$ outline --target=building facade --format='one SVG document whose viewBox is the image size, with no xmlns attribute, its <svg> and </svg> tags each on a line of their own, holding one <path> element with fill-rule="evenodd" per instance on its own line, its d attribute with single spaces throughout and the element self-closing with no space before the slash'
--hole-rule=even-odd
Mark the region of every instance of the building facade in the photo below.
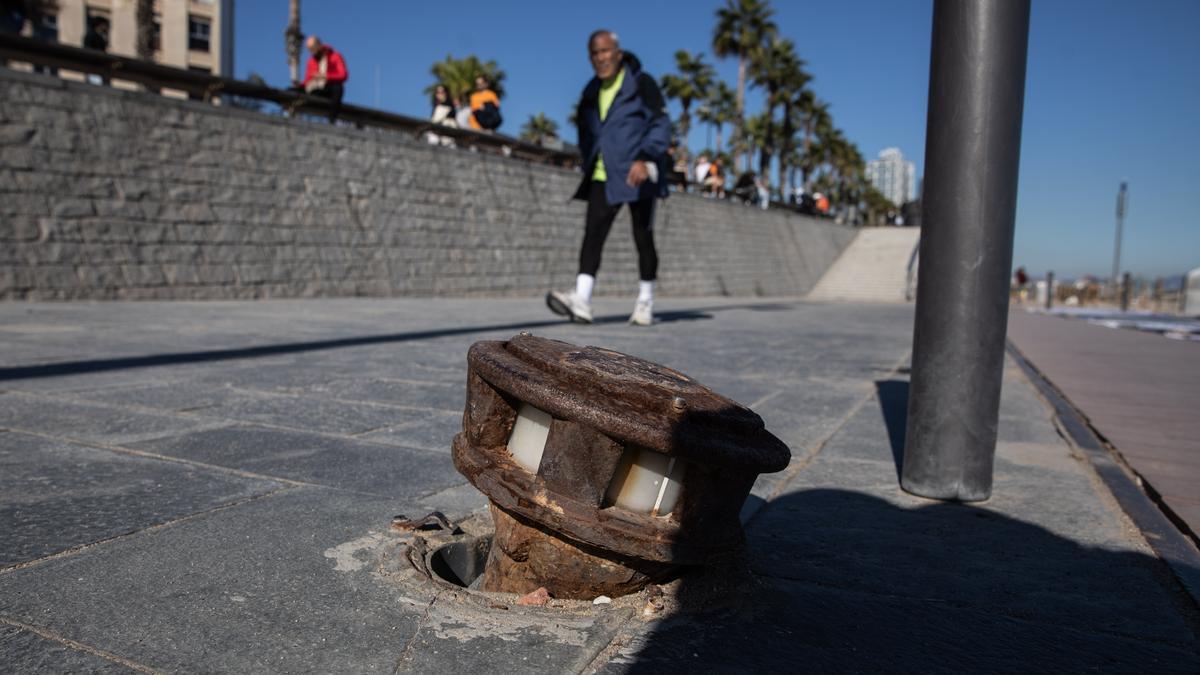
<svg viewBox="0 0 1200 675">
<path fill-rule="evenodd" d="M 917 182 L 914 163 L 904 160 L 901 151 L 897 148 L 888 148 L 880 152 L 878 159 L 867 162 L 866 175 L 869 181 L 888 199 L 898 207 L 917 198 Z"/>
<path fill-rule="evenodd" d="M 233 0 L 155 0 L 153 4 L 155 27 L 153 39 L 155 62 L 178 68 L 207 72 L 228 77 L 233 76 Z M 64 44 L 82 47 L 90 29 L 100 20 L 107 21 L 109 28 L 107 52 L 122 56 L 137 57 L 137 0 L 58 0 L 57 16 L 44 21 L 34 29 L 44 39 L 54 39 Z"/>
</svg>

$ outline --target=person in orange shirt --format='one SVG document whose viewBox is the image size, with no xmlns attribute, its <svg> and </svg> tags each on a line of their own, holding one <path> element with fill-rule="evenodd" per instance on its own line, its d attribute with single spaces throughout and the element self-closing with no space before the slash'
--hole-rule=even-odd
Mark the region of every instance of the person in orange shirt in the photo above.
<svg viewBox="0 0 1200 675">
<path fill-rule="evenodd" d="M 499 110 L 500 104 L 498 96 L 491 88 L 487 79 L 482 74 L 475 77 L 475 91 L 470 94 L 469 105 L 472 113 L 468 120 L 472 129 L 479 130 L 493 130 L 500 125 L 500 119 Z M 495 111 L 484 111 L 485 105 L 490 103 Z"/>
</svg>

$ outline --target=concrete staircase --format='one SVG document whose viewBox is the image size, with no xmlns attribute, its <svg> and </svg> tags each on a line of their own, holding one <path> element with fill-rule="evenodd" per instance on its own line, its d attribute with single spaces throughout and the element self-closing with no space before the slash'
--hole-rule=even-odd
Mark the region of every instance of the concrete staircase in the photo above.
<svg viewBox="0 0 1200 675">
<path fill-rule="evenodd" d="M 905 302 L 908 266 L 919 239 L 920 229 L 903 227 L 863 228 L 822 277 L 807 297 L 816 300 L 884 303 Z"/>
</svg>

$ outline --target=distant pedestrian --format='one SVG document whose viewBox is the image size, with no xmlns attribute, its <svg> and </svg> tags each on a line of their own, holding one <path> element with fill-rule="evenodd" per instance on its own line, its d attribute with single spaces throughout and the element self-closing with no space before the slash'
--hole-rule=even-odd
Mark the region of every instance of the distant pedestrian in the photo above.
<svg viewBox="0 0 1200 675">
<path fill-rule="evenodd" d="M 583 178 L 574 198 L 588 201 L 575 291 L 567 293 L 552 291 L 547 295 L 547 305 L 556 313 L 582 323 L 592 322 L 591 299 L 604 242 L 623 203 L 629 205 L 634 239 L 638 253 L 639 291 L 629 323 L 644 326 L 653 324 L 653 300 L 658 262 L 653 236 L 655 198 L 667 196 L 666 174 L 670 167 L 666 152 L 671 139 L 671 124 L 663 97 L 653 77 L 643 72 L 639 61 L 630 53 L 621 51 L 616 33 L 599 29 L 588 38 L 589 58 L 595 74 L 584 89 L 576 111 L 579 149 L 584 161 Z"/>
<path fill-rule="evenodd" d="M 708 174 L 711 167 L 711 163 L 707 154 L 701 153 L 697 159 L 694 169 L 694 179 L 700 190 L 704 191 Z"/>
<path fill-rule="evenodd" d="M 444 85 L 437 84 L 431 102 L 432 107 L 430 121 L 434 124 L 454 128 L 458 127 L 455 108 L 448 90 Z M 429 144 L 439 144 L 449 146 L 454 144 L 453 139 L 447 136 L 437 134 L 431 131 L 428 135 Z"/>
<path fill-rule="evenodd" d="M 452 103 L 456 111 L 455 117 L 458 128 L 463 129 L 467 129 L 472 128 L 471 123 L 472 111 L 468 103 L 464 104 L 459 98 L 453 98 Z"/>
<path fill-rule="evenodd" d="M 306 93 L 330 100 L 329 120 L 331 124 L 336 123 L 341 107 L 345 83 L 348 79 L 348 70 L 342 55 L 329 45 L 322 43 L 318 36 L 312 35 L 307 38 L 306 46 L 311 55 L 307 63 L 304 79 L 300 86 Z"/>
<path fill-rule="evenodd" d="M 500 107 L 499 98 L 486 77 L 481 74 L 475 77 L 475 91 L 470 94 L 470 107 L 471 111 L 470 124 L 471 128 L 482 131 L 489 131 L 497 129 L 502 124 L 502 118 L 499 111 Z"/>
<path fill-rule="evenodd" d="M 710 196 L 722 199 L 726 198 L 726 192 L 725 188 L 726 178 L 721 163 L 718 159 L 714 159 L 711 163 L 706 173 L 703 183 L 703 191 Z"/>
<path fill-rule="evenodd" d="M 1027 297 L 1027 292 L 1028 276 L 1023 266 L 1016 268 L 1013 279 L 1015 295 L 1018 304 L 1023 304 Z"/>
</svg>

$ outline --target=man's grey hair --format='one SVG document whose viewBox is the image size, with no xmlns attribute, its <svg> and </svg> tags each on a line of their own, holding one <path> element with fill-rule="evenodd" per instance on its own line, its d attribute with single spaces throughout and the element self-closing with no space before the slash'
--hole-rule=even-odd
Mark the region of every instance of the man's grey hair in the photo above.
<svg viewBox="0 0 1200 675">
<path fill-rule="evenodd" d="M 617 47 L 619 47 L 619 36 L 613 31 L 605 29 L 600 29 L 595 31 L 589 36 L 588 43 L 589 48 L 593 44 L 595 40 L 601 36 L 608 36 L 613 40 Z"/>
</svg>

